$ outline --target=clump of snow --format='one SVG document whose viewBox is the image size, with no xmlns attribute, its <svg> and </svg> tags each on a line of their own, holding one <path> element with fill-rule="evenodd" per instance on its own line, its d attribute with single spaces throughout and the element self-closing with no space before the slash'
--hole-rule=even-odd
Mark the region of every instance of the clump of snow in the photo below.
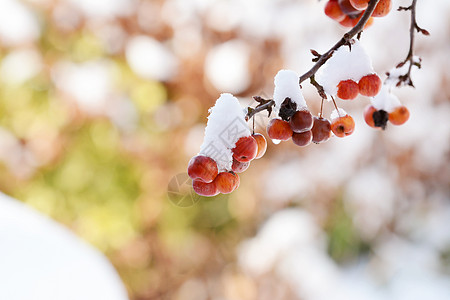
<svg viewBox="0 0 450 300">
<path fill-rule="evenodd" d="M 251 76 L 249 71 L 250 49 L 247 44 L 241 41 L 235 40 L 219 45 L 210 50 L 205 61 L 205 74 L 209 80 L 218 91 L 228 91 L 234 93 L 239 93 L 245 91 L 251 83 Z"/>
<path fill-rule="evenodd" d="M 400 106 L 401 106 L 401 104 L 399 100 L 395 95 L 391 93 L 390 89 L 387 85 L 383 85 L 380 91 L 376 96 L 371 98 L 371 102 L 374 107 L 378 110 L 383 110 L 387 112 L 391 112 L 396 108 Z"/>
<path fill-rule="evenodd" d="M 245 113 L 236 97 L 228 93 L 223 93 L 217 100 L 215 105 L 209 110 L 210 113 L 205 131 L 205 137 L 200 149 L 199 155 L 204 155 L 210 157 L 216 161 L 219 171 L 231 170 L 232 160 L 232 153 L 231 149 L 235 147 L 235 145 L 239 138 L 252 135 L 245 120 Z"/>
<path fill-rule="evenodd" d="M 351 49 L 347 46 L 342 46 L 334 52 L 332 56 L 318 72 L 316 76 L 317 82 L 322 85 L 326 93 L 332 95 L 336 95 L 337 91 L 337 86 L 340 81 L 351 79 L 357 82 L 364 76 L 366 75 L 375 73 L 372 66 L 371 60 L 359 41 L 354 40 Z"/>
<path fill-rule="evenodd" d="M 291 100 L 291 101 L 297 104 L 297 110 L 307 109 L 307 105 L 301 91 L 299 81 L 299 75 L 295 72 L 291 70 L 280 70 L 277 74 L 274 79 L 275 88 L 273 98 L 275 102 L 275 107 L 278 111 L 281 105 L 288 96 Z"/>
<path fill-rule="evenodd" d="M 342 117 L 348 115 L 348 114 L 344 109 L 340 108 L 337 109 L 339 110 L 334 109 L 331 114 L 330 117 L 331 120 L 334 120 L 340 117 Z"/>
</svg>

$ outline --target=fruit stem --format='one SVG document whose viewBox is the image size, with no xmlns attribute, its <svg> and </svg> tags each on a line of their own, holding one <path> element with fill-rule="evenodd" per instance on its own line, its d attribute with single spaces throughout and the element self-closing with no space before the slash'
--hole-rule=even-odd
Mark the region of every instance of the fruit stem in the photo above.
<svg viewBox="0 0 450 300">
<path fill-rule="evenodd" d="M 322 98 L 321 103 L 319 117 L 320 118 L 324 117 L 323 116 L 323 108 L 324 98 Z"/>
<path fill-rule="evenodd" d="M 342 117 L 340 113 L 339 108 L 338 108 L 335 100 L 333 96 L 331 96 L 332 100 L 332 101 L 337 112 L 339 117 Z"/>
</svg>

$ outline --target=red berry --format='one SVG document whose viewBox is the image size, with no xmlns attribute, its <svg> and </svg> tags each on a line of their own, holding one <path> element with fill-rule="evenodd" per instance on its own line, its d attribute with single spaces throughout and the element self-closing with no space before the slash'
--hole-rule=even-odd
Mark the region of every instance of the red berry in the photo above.
<svg viewBox="0 0 450 300">
<path fill-rule="evenodd" d="M 297 146 L 306 146 L 310 144 L 312 140 L 312 133 L 311 130 L 300 133 L 293 133 L 292 140 Z"/>
<path fill-rule="evenodd" d="M 383 17 L 387 15 L 390 11 L 392 8 L 392 0 L 380 0 L 374 10 L 372 14 L 373 17 Z"/>
<path fill-rule="evenodd" d="M 364 96 L 373 97 L 377 95 L 381 88 L 382 82 L 378 75 L 376 74 L 370 74 L 364 76 L 360 79 L 358 83 L 359 93 Z"/>
<path fill-rule="evenodd" d="M 401 107 L 397 107 L 394 111 L 389 113 L 389 120 L 392 124 L 397 125 L 401 125 L 405 123 L 409 118 L 410 114 L 408 108 L 407 110 L 406 106 L 399 106 Z"/>
<path fill-rule="evenodd" d="M 233 158 L 232 169 L 233 171 L 237 173 L 241 173 L 248 169 L 250 162 L 240 162 Z"/>
<path fill-rule="evenodd" d="M 349 0 L 339 0 L 338 2 L 341 9 L 345 14 L 349 16 L 354 15 L 356 15 L 360 13 L 361 12 L 354 7 L 353 7 Z"/>
<path fill-rule="evenodd" d="M 219 192 L 216 185 L 215 181 L 208 183 L 202 181 L 197 179 L 198 180 L 193 180 L 193 188 L 194 190 L 198 195 L 210 197 L 212 196 L 216 196 Z"/>
<path fill-rule="evenodd" d="M 206 156 L 198 155 L 192 158 L 189 162 L 188 167 L 188 174 L 192 180 L 198 179 L 203 181 L 207 183 L 212 182 L 218 173 L 218 169 L 217 164 L 212 158 Z"/>
<path fill-rule="evenodd" d="M 256 140 L 251 136 L 245 136 L 247 137 L 242 137 L 237 141 L 235 146 L 232 150 L 233 154 L 233 157 L 237 160 L 241 162 L 247 162 L 252 160 L 256 157 L 258 149 L 258 146 Z"/>
<path fill-rule="evenodd" d="M 354 27 L 357 23 L 359 19 L 360 18 L 354 17 L 350 17 L 346 15 L 344 19 L 343 20 L 339 22 L 339 24 L 345 27 Z"/>
<path fill-rule="evenodd" d="M 346 116 L 339 117 L 335 119 L 331 122 L 331 129 L 334 134 L 338 137 L 344 137 L 352 134 L 354 130 L 355 126 L 355 123 L 353 119 L 350 115 L 344 115 Z"/>
<path fill-rule="evenodd" d="M 369 0 L 349 0 L 350 4 L 356 9 L 361 10 L 365 10 L 368 6 Z"/>
<path fill-rule="evenodd" d="M 344 100 L 350 100 L 356 98 L 359 92 L 358 84 L 354 81 L 350 79 L 342 81 L 341 80 L 337 86 L 338 88 L 337 95 L 338 97 Z"/>
<path fill-rule="evenodd" d="M 238 175 L 233 172 L 223 172 L 219 173 L 214 181 L 215 185 L 217 186 L 217 190 L 221 193 L 226 194 L 228 194 L 232 192 L 236 189 L 238 188 L 240 182 L 239 177 Z"/>
<path fill-rule="evenodd" d="M 311 113 L 307 110 L 301 110 L 296 112 L 295 112 L 293 116 L 290 119 L 289 123 L 291 128 L 293 132 L 299 133 L 303 132 L 308 131 L 312 128 L 313 123 L 313 119 Z"/>
<path fill-rule="evenodd" d="M 345 17 L 346 16 L 342 10 L 341 9 L 338 3 L 338 0 L 329 0 L 325 6 L 324 11 L 325 14 L 332 19 L 338 22 L 342 21 Z"/>
<path fill-rule="evenodd" d="M 265 154 L 267 147 L 267 142 L 265 138 L 262 134 L 258 133 L 255 133 L 252 135 L 255 140 L 256 140 L 258 147 L 257 154 L 255 158 L 255 159 L 259 159 L 260 158 Z"/>
<path fill-rule="evenodd" d="M 374 112 L 378 111 L 372 105 L 368 105 L 364 110 L 364 118 L 366 123 L 371 127 L 376 128 L 373 116 Z"/>
<path fill-rule="evenodd" d="M 267 129 L 268 136 L 272 139 L 280 140 L 285 141 L 292 137 L 293 132 L 288 122 L 285 121 L 277 118 L 273 118 L 269 123 Z"/>
<path fill-rule="evenodd" d="M 312 134 L 312 141 L 315 143 L 319 143 L 327 141 L 330 138 L 331 134 L 331 125 L 328 119 L 315 117 L 314 118 L 313 126 L 311 130 Z"/>
</svg>

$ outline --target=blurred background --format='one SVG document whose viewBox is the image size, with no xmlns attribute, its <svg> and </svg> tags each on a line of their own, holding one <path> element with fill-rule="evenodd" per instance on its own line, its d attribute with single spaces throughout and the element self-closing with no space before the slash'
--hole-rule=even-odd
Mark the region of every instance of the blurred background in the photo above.
<svg viewBox="0 0 450 300">
<path fill-rule="evenodd" d="M 0 190 L 50 216 L 105 253 L 118 271 L 132 299 L 234 300 L 269 299 L 450 299 L 450 89 L 450 2 L 446 0 L 418 1 L 418 24 L 432 34 L 428 37 L 417 35 L 416 54 L 423 58 L 422 70 L 413 69 L 414 88 L 404 87 L 394 92 L 411 111 L 411 119 L 401 127 L 389 126 L 384 133 L 367 127 L 361 113 L 369 101 L 366 97 L 339 104 L 356 119 L 355 134 L 344 139 L 333 138 L 324 144 L 298 148 L 293 143 L 269 144 L 266 155 L 242 174 L 239 189 L 230 195 L 207 198 L 191 197 L 185 173 L 188 160 L 200 150 L 208 111 L 222 91 L 236 94 L 243 106 L 254 105 L 250 96 L 272 97 L 273 78 L 279 69 L 288 68 L 302 74 L 312 66 L 310 48 L 325 53 L 346 31 L 323 14 L 324 1 L 301 0 L 0 0 Z M 405 58 L 409 47 L 409 13 L 394 10 L 400 5 L 408 6 L 411 1 L 397 0 L 389 16 L 377 20 L 360 38 L 380 76 Z M 305 99 L 314 115 L 320 110 L 320 97 L 306 81 L 303 85 Z M 256 130 L 265 134 L 266 113 L 256 117 Z M 324 107 L 326 117 L 332 110 L 330 103 Z"/>
</svg>

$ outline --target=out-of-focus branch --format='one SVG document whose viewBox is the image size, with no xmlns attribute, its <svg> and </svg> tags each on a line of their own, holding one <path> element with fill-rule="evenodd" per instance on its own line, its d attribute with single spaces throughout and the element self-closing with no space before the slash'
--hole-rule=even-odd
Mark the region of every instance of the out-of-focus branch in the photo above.
<svg viewBox="0 0 450 300">
<path fill-rule="evenodd" d="M 408 53 L 406 57 L 402 62 L 397 65 L 397 69 L 398 68 L 402 67 L 405 63 L 409 62 L 408 70 L 406 74 L 399 76 L 399 80 L 396 86 L 400 86 L 403 82 L 404 83 L 413 87 L 414 87 L 411 77 L 411 72 L 413 64 L 419 68 L 421 67 L 420 62 L 414 60 L 414 53 L 415 31 L 419 32 L 427 36 L 430 35 L 428 31 L 418 26 L 416 19 L 416 6 L 417 0 L 413 0 L 410 6 L 406 7 L 399 7 L 397 11 L 410 11 L 411 13 L 410 36 L 410 40 L 409 49 Z"/>
</svg>

